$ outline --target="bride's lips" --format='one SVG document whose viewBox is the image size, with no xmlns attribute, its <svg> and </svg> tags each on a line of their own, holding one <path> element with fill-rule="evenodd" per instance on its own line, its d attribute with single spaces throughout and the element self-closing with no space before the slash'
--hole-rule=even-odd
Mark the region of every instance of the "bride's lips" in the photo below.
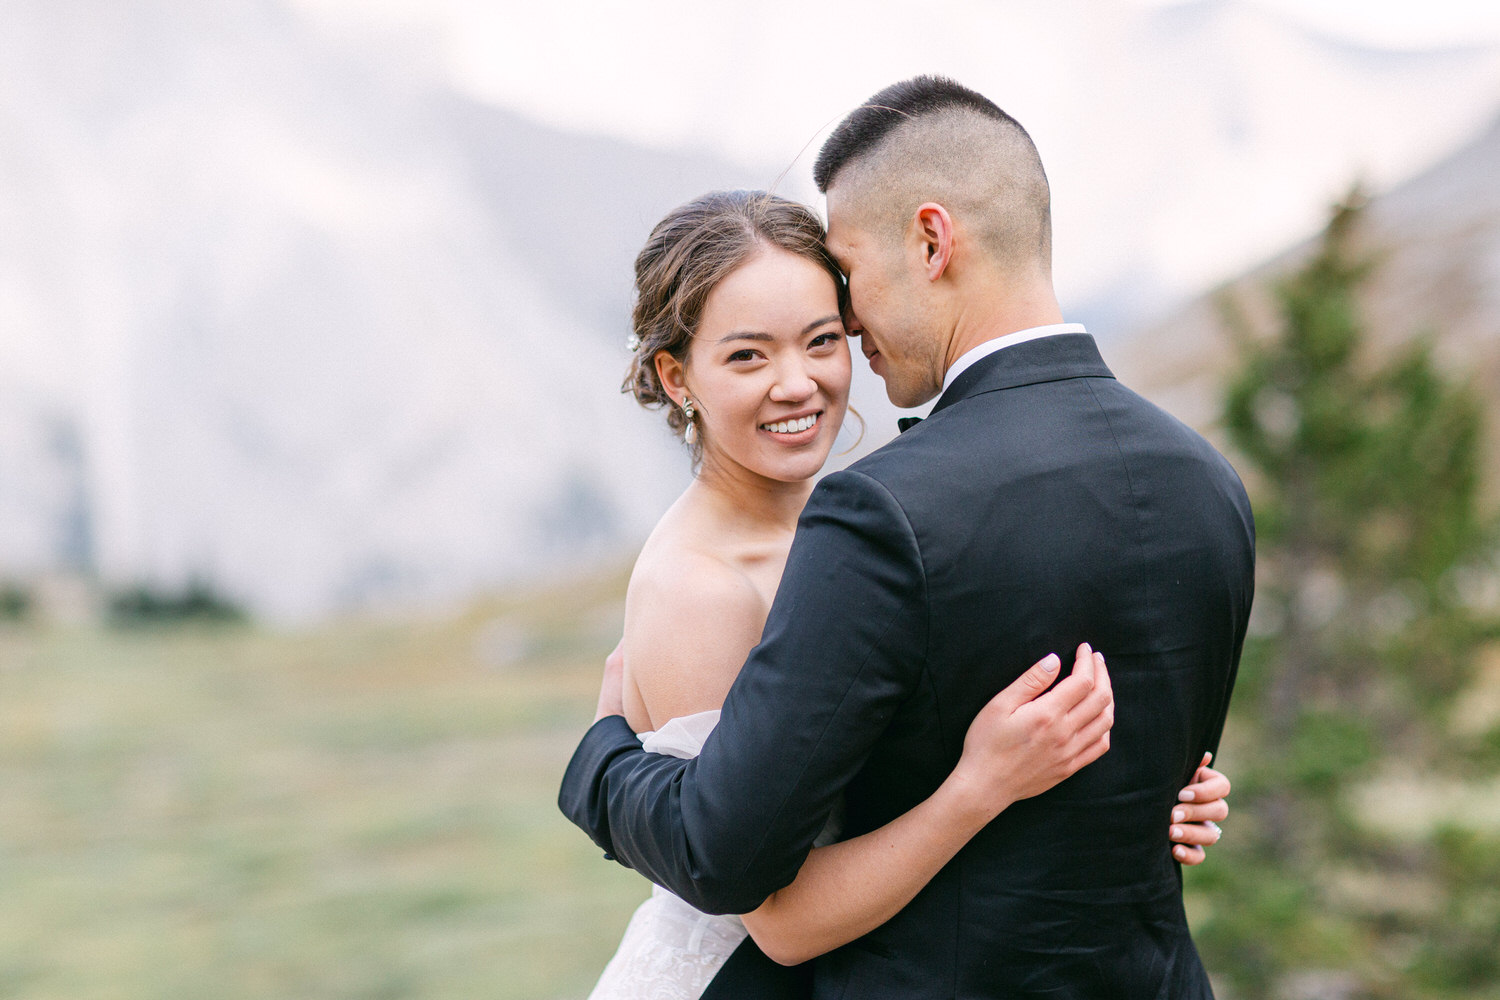
<svg viewBox="0 0 1500 1000">
<path fill-rule="evenodd" d="M 819 435 L 824 410 L 815 410 L 759 424 L 757 429 L 762 434 L 766 435 L 778 444 L 789 446 L 798 446 L 811 442 Z"/>
</svg>

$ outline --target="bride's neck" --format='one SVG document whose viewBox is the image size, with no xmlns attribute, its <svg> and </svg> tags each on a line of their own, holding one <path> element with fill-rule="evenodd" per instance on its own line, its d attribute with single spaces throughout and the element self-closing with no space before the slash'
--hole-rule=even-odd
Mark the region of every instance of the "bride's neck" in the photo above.
<svg viewBox="0 0 1500 1000">
<path fill-rule="evenodd" d="M 706 460 L 690 489 L 698 494 L 699 501 L 710 507 L 718 518 L 751 530 L 776 531 L 792 531 L 813 487 L 812 480 L 787 482 L 766 478 L 741 467 Z"/>
</svg>

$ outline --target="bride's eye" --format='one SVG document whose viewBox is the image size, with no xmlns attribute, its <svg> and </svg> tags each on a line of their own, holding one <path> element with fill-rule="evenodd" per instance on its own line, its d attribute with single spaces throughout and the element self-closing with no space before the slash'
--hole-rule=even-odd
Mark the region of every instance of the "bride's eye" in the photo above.
<svg viewBox="0 0 1500 1000">
<path fill-rule="evenodd" d="M 809 344 L 809 349 L 825 346 L 829 346 L 838 342 L 843 337 L 843 333 L 833 332 L 829 332 L 820 335 L 812 340 Z"/>
<path fill-rule="evenodd" d="M 734 352 L 726 359 L 730 362 L 754 360 L 756 352 L 750 349 L 744 349 Z"/>
</svg>

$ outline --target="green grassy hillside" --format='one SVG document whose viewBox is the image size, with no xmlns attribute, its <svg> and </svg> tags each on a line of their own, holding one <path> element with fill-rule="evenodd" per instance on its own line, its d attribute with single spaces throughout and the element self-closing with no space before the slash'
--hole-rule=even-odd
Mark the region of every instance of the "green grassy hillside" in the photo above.
<svg viewBox="0 0 1500 1000">
<path fill-rule="evenodd" d="M 573 745 L 591 718 L 600 666 L 618 631 L 623 581 L 616 578 L 489 605 L 439 624 L 344 624 L 305 634 L 275 635 L 252 629 L 145 631 L 5 629 L 0 637 L 0 996 L 22 1000 L 112 998 L 556 998 L 585 996 L 647 886 L 640 877 L 606 861 L 555 809 L 556 784 Z"/>
<path fill-rule="evenodd" d="M 559 1000 L 585 997 L 647 887 L 644 880 L 608 861 L 555 809 L 556 788 L 567 758 L 591 717 L 601 665 L 620 628 L 623 578 L 616 576 L 493 601 L 442 622 L 343 623 L 299 634 L 275 634 L 249 627 L 115 630 L 0 627 L 0 996 L 8 1000 L 443 998 Z M 1222 759 L 1242 783 L 1228 837 L 1206 868 L 1189 871 L 1189 910 L 1214 971 L 1221 974 L 1277 896 L 1245 894 L 1260 872 L 1249 847 L 1258 838 L 1249 765 L 1259 757 L 1242 714 L 1232 717 Z M 1386 824 L 1460 822 L 1496 830 L 1495 791 L 1415 772 L 1402 781 L 1360 785 L 1353 806 Z M 1327 879 L 1341 905 L 1418 908 L 1414 926 L 1437 928 L 1438 895 L 1425 883 L 1337 869 Z M 1466 702 L 1482 725 L 1500 708 L 1500 660 L 1493 661 Z M 1497 897 L 1489 867 L 1464 867 L 1479 918 Z M 1379 958 L 1380 948 L 1354 941 L 1349 948 Z"/>
</svg>

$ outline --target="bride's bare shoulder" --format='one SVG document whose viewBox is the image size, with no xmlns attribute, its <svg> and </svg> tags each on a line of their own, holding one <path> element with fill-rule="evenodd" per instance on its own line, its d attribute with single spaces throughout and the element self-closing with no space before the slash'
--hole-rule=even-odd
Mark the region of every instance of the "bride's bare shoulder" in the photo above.
<svg viewBox="0 0 1500 1000">
<path fill-rule="evenodd" d="M 715 552 L 653 536 L 642 551 L 631 574 L 627 592 L 627 634 L 634 616 L 642 623 L 670 622 L 679 634 L 714 629 L 743 619 L 758 634 L 763 626 L 766 609 L 763 596 L 741 568 Z"/>
<path fill-rule="evenodd" d="M 638 691 L 653 725 L 658 726 L 666 719 L 719 707 L 750 649 L 759 641 L 767 611 L 763 597 L 743 571 L 719 555 L 658 528 L 643 550 L 631 575 L 626 601 L 624 653 L 627 682 Z"/>
</svg>

